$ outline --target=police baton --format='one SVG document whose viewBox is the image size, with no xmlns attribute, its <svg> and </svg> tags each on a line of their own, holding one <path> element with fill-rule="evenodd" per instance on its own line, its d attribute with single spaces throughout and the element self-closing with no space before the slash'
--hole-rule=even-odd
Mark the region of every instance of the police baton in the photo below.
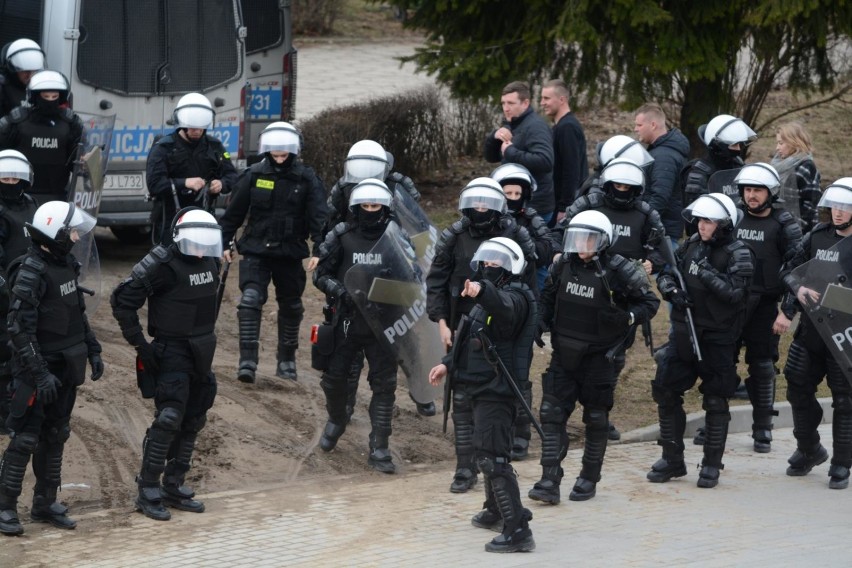
<svg viewBox="0 0 852 568">
<path fill-rule="evenodd" d="M 225 262 L 220 276 L 220 280 L 217 291 L 216 302 L 216 315 L 218 316 L 223 299 L 227 280 L 232 262 L 232 260 L 230 260 Z M 231 259 L 232 259 L 234 252 L 234 243 L 232 240 L 228 249 L 231 255 Z"/>
<path fill-rule="evenodd" d="M 685 283 L 682 275 L 677 266 L 676 258 L 669 239 L 665 237 L 661 239 L 661 244 L 660 248 L 665 257 L 665 259 L 678 281 L 679 285 L 683 291 L 686 291 Z M 693 350 L 699 362 L 703 361 L 694 324 L 692 309 L 686 306 L 685 311 L 687 323 Z"/>
<path fill-rule="evenodd" d="M 475 332 L 479 339 L 486 354 L 486 359 L 494 366 L 498 373 L 502 373 L 511 387 L 518 401 L 543 441 L 545 440 L 545 435 L 541 426 L 536 419 L 532 410 L 525 399 L 523 394 L 513 376 L 497 352 L 495 347 L 483 328 Z"/>
</svg>

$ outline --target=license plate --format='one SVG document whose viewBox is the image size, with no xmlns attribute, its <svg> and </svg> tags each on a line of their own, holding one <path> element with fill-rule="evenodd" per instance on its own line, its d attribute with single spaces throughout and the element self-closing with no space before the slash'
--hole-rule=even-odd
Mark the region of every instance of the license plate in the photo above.
<svg viewBox="0 0 852 568">
<path fill-rule="evenodd" d="M 145 183 L 145 175 L 142 173 L 134 173 L 130 174 L 107 174 L 104 179 L 103 190 L 131 190 L 135 193 L 140 192 L 144 192 L 146 188 Z"/>
</svg>

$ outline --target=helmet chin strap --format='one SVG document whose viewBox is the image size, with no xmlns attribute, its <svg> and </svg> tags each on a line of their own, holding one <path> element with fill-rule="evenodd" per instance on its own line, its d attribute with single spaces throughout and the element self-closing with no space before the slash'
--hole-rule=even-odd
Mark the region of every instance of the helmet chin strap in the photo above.
<svg viewBox="0 0 852 568">
<path fill-rule="evenodd" d="M 850 219 L 850 220 L 840 225 L 833 225 L 836 231 L 841 231 L 846 229 L 852 226 L 852 219 Z"/>
</svg>

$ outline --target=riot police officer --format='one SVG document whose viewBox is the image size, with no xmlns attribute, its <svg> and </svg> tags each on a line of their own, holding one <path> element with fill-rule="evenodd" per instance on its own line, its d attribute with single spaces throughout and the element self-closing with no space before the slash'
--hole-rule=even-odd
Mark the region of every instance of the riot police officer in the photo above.
<svg viewBox="0 0 852 568">
<path fill-rule="evenodd" d="M 80 119 L 68 106 L 70 87 L 66 78 L 60 72 L 45 70 L 33 75 L 27 87 L 27 105 L 22 105 L 0 120 L 0 148 L 18 150 L 26 156 L 34 170 L 34 179 L 30 192 L 39 203 L 55 200 L 64 201 L 68 199 L 68 183 L 83 136 L 83 125 Z"/>
<path fill-rule="evenodd" d="M 349 421 L 347 409 L 347 378 L 354 359 L 363 351 L 369 365 L 368 380 L 372 393 L 369 411 L 372 429 L 369 438 L 368 464 L 379 472 L 394 473 L 396 469 L 389 449 L 398 365 L 394 356 L 384 344 L 377 341 L 362 313 L 353 305 L 352 294 L 367 291 L 347 289 L 343 282 L 347 271 L 365 258 L 386 230 L 393 211 L 393 196 L 383 181 L 368 178 L 357 184 L 350 194 L 349 203 L 352 220 L 338 224 L 329 232 L 320 248 L 320 259 L 313 277 L 314 285 L 326 295 L 329 305 L 335 306 L 333 343 L 335 356 L 330 360 L 321 380 L 321 386 L 325 394 L 328 419 L 320 439 L 320 448 L 328 453 L 335 448 Z M 370 261 L 381 264 L 381 257 Z"/>
<path fill-rule="evenodd" d="M 745 383 L 753 409 L 753 446 L 756 453 L 768 453 L 771 448 L 772 417 L 777 414 L 774 410 L 776 363 L 779 357 L 778 348 L 780 335 L 788 330 L 795 313 L 792 308 L 787 308 L 787 314 L 778 311 L 778 307 L 784 288 L 780 272 L 783 265 L 796 256 L 801 247 L 802 235 L 799 224 L 789 212 L 776 206 L 780 188 L 780 180 L 775 168 L 765 162 L 745 165 L 735 178 L 745 213 L 736 230 L 736 237 L 751 248 L 756 258 L 755 272 L 752 281 L 740 343 L 746 347 L 746 360 L 749 375 Z"/>
<path fill-rule="evenodd" d="M 167 232 L 177 211 L 188 206 L 198 206 L 212 212 L 216 198 L 231 191 L 236 183 L 238 175 L 222 142 L 206 132 L 213 127 L 215 113 L 207 97 L 199 93 L 188 93 L 179 100 L 172 116 L 176 129 L 153 144 L 147 159 L 146 170 L 146 181 L 149 193 L 155 202 L 152 212 L 152 237 L 156 243 L 170 244 L 171 235 Z"/>
<path fill-rule="evenodd" d="M 11 270 L 11 304 L 8 319 L 11 342 L 15 355 L 15 371 L 10 416 L 7 422 L 12 437 L 0 463 L 0 533 L 14 535 L 24 532 L 17 515 L 17 504 L 27 466 L 32 454 L 36 479 L 31 517 L 36 521 L 49 523 L 59 528 L 74 529 L 77 523 L 67 516 L 68 508 L 55 501 L 60 484 L 64 446 L 70 436 L 70 418 L 76 399 L 77 387 L 84 382 L 87 359 L 92 368 L 91 380 L 98 380 L 104 372 L 100 346 L 88 323 L 82 291 L 78 284 L 80 266 L 70 252 L 75 241 L 95 227 L 95 219 L 69 202 L 49 202 L 40 206 L 27 226 L 33 245 Z"/>
<path fill-rule="evenodd" d="M 753 254 L 746 244 L 734 237 L 739 213 L 731 198 L 719 192 L 701 196 L 683 210 L 684 219 L 697 230 L 676 252 L 676 266 L 666 266 L 656 280 L 662 297 L 673 304 L 671 341 L 658 355 L 658 368 L 652 384 L 653 397 L 658 406 L 662 455 L 646 476 L 650 482 L 661 483 L 686 475 L 683 436 L 686 418 L 683 408 L 683 395 L 700 377 L 706 426 L 703 460 L 697 486 L 710 489 L 718 484 L 730 418 L 729 401 L 738 382 L 735 368 L 736 342 L 741 334 L 754 266 Z"/>
<path fill-rule="evenodd" d="M 164 506 L 197 513 L 205 511 L 203 503 L 195 499 L 195 492 L 184 484 L 199 431 L 203 428 L 217 391 L 216 380 L 211 368 L 216 346 L 216 295 L 218 284 L 218 261 L 222 254 L 221 229 L 211 214 L 198 208 L 186 208 L 179 211 L 172 224 L 172 245 L 156 245 L 131 271 L 131 275 L 117 286 L 111 297 L 112 310 L 125 338 L 138 351 L 137 366 L 144 369 L 136 376 L 143 398 L 153 398 L 156 406 L 155 417 L 144 438 L 141 469 L 137 477 L 138 493 L 135 505 L 144 515 L 156 520 L 170 520 L 171 514 Z M 154 339 L 148 342 L 136 313 L 148 301 L 148 333 Z"/>
<path fill-rule="evenodd" d="M 600 177 L 602 171 L 610 161 L 618 158 L 627 159 L 635 163 L 644 169 L 653 164 L 654 159 L 639 141 L 625 135 L 616 135 L 611 137 L 604 142 L 597 145 L 596 150 L 598 161 L 595 168 L 584 182 L 578 192 L 578 196 L 585 195 L 590 192 L 601 190 L 602 183 Z"/>
<path fill-rule="evenodd" d="M 465 281 L 474 276 L 469 263 L 481 243 L 493 237 L 507 237 L 518 243 L 528 264 L 535 263 L 535 245 L 526 229 L 519 226 L 509 213 L 505 196 L 499 183 L 490 178 L 475 178 L 461 191 L 458 208 L 463 216 L 442 232 L 435 250 L 435 254 L 427 279 L 427 313 L 430 319 L 438 323 L 443 344 L 449 349 L 452 345 L 452 330 L 456 328 L 462 317 L 469 313 L 474 304 L 473 299 L 461 295 Z M 477 472 L 473 449 L 473 415 L 470 399 L 463 384 L 453 391 L 452 408 L 457 467 L 450 491 L 456 493 L 467 492 L 477 481 Z"/>
<path fill-rule="evenodd" d="M 264 158 L 252 166 L 238 181 L 234 195 L 221 221 L 224 246 L 229 244 L 245 220 L 246 227 L 236 246 L 243 258 L 240 264 L 240 288 L 242 295 L 238 309 L 240 340 L 240 357 L 238 380 L 253 384 L 257 367 L 262 308 L 266 301 L 268 285 L 273 281 L 278 309 L 278 333 L 276 377 L 297 380 L 295 355 L 299 342 L 299 330 L 304 310 L 301 298 L 306 282 L 306 273 L 301 261 L 311 255 L 307 270 L 313 270 L 318 262 L 318 251 L 326 218 L 325 189 L 313 169 L 299 161 L 300 134 L 290 123 L 274 122 L 260 134 L 259 149 Z M 310 235 L 315 249 L 310 254 L 306 240 Z M 231 262 L 231 250 L 224 250 L 225 262 Z"/>
<path fill-rule="evenodd" d="M 828 349 L 809 317 L 801 317 L 789 350 L 784 372 L 787 383 L 787 398 L 792 410 L 797 448 L 788 461 L 787 476 L 806 476 L 814 467 L 828 460 L 828 451 L 821 445 L 818 428 L 823 416 L 822 408 L 816 398 L 817 387 L 825 377 L 832 396 L 833 417 L 832 421 L 833 453 L 829 470 L 829 489 L 844 489 L 848 487 L 852 455 L 852 388 L 835 358 Z M 823 193 L 817 207 L 830 208 L 831 222 L 817 224 L 804 238 L 801 250 L 786 267 L 790 270 L 812 259 L 820 259 L 828 263 L 836 263 L 842 260 L 829 253 L 829 249 L 852 234 L 852 177 L 844 177 L 831 184 Z M 812 290 L 801 284 L 787 272 L 785 282 L 801 306 L 810 306 L 819 301 L 820 290 Z"/>
<path fill-rule="evenodd" d="M 26 192 L 31 185 L 33 176 L 32 168 L 24 155 L 15 150 L 2 150 L 0 154 L 0 275 L 4 280 L 8 279 L 7 270 L 11 262 L 26 252 L 31 242 L 25 228 L 25 223 L 31 222 L 37 207 L 34 200 Z M 0 292 L 0 433 L 7 433 L 5 424 L 9 413 L 9 389 L 12 377 L 12 353 L 9 347 L 6 317 L 8 313 L 9 305 L 8 291 L 3 283 Z"/>
<path fill-rule="evenodd" d="M 609 413 L 613 406 L 617 375 L 615 355 L 629 336 L 632 326 L 652 319 L 661 303 L 653 293 L 645 271 L 626 258 L 609 252 L 614 236 L 613 224 L 601 211 L 583 211 L 576 214 L 567 225 L 563 245 L 563 254 L 551 267 L 549 277 L 541 298 L 541 331 L 550 331 L 553 351 L 549 365 L 542 377 L 543 396 L 540 413 L 544 437 L 541 457 L 542 477 L 528 493 L 531 499 L 553 504 L 559 503 L 561 480 L 564 474 L 561 464 L 568 450 L 567 422 L 578 401 L 584 406 L 582 421 L 585 425 L 585 445 L 581 471 L 569 496 L 571 501 L 583 501 L 595 497 L 608 439 Z"/>
<path fill-rule="evenodd" d="M 714 117 L 708 124 L 699 127 L 698 134 L 706 146 L 707 150 L 702 158 L 690 161 L 680 175 L 684 182 L 684 206 L 689 205 L 703 194 L 718 192 L 727 194 L 731 199 L 737 199 L 738 195 L 733 179 L 739 169 L 744 165 L 743 158 L 749 144 L 757 138 L 757 134 L 741 119 L 725 114 Z M 711 177 L 718 172 L 728 171 L 726 175 L 721 173 L 711 185 Z M 687 228 L 687 233 L 691 234 L 695 226 Z"/>
<path fill-rule="evenodd" d="M 513 421 L 518 411 L 511 380 L 521 392 L 528 392 L 532 347 L 538 320 L 535 296 L 528 286 L 521 281 L 526 262 L 520 246 L 510 238 L 498 237 L 482 242 L 469 264 L 474 272 L 473 280 L 466 280 L 461 295 L 476 301 L 469 315 L 460 322 L 452 349 L 430 373 L 430 381 L 435 386 L 445 379 L 457 385 L 464 384 L 469 395 L 474 416 L 474 449 L 478 465 L 484 476 L 485 500 L 483 510 L 472 518 L 472 525 L 502 532 L 484 547 L 487 552 L 525 552 L 534 550 L 535 544 L 528 523 L 532 518 L 531 512 L 522 506 L 516 475 L 511 463 Z M 512 376 L 506 376 L 496 359 L 501 360 Z M 494 348 L 492 352 L 485 343 L 486 338 Z"/>
<path fill-rule="evenodd" d="M 26 100 L 26 94 L 27 86 L 33 74 L 44 69 L 45 63 L 45 56 L 43 51 L 37 43 L 30 39 L 23 38 L 14 41 L 4 46 L 0 55 L 0 119 Z"/>
</svg>

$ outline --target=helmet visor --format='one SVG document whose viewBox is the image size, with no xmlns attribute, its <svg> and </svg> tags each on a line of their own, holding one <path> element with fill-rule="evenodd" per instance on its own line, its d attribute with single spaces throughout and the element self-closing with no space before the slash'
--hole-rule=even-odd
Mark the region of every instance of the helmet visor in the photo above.
<svg viewBox="0 0 852 568">
<path fill-rule="evenodd" d="M 393 197 L 389 190 L 377 183 L 373 183 L 367 182 L 360 185 L 354 189 L 350 197 L 349 206 L 352 208 L 365 203 L 372 204 L 378 204 L 382 206 L 389 207 L 392 205 Z"/>
<path fill-rule="evenodd" d="M 287 128 L 282 127 L 280 128 L 268 128 L 260 135 L 259 144 L 259 153 L 265 153 L 274 151 L 287 152 L 298 155 L 300 151 L 300 137 L 297 131 Z"/>
<path fill-rule="evenodd" d="M 215 114 L 212 110 L 202 105 L 189 105 L 181 108 L 176 111 L 177 125 L 181 128 L 204 129 L 204 130 L 212 128 Z"/>
<path fill-rule="evenodd" d="M 504 193 L 488 188 L 478 188 L 474 187 L 463 191 L 460 197 L 458 210 L 472 209 L 477 210 L 489 210 L 504 213 L 506 210 L 506 202 Z"/>
<path fill-rule="evenodd" d="M 40 71 L 44 69 L 44 56 L 41 50 L 34 48 L 26 48 L 12 55 L 9 59 L 9 64 L 16 72 L 29 71 Z"/>
<path fill-rule="evenodd" d="M 390 170 L 390 165 L 386 159 L 384 160 L 374 156 L 365 155 L 349 156 L 345 162 L 343 180 L 344 183 L 357 183 L 366 179 L 371 178 L 385 180 Z"/>
<path fill-rule="evenodd" d="M 606 234 L 597 229 L 580 225 L 581 226 L 569 226 L 565 233 L 563 244 L 563 253 L 593 253 L 601 251 L 609 244 Z"/>
<path fill-rule="evenodd" d="M 33 174 L 29 163 L 21 158 L 13 157 L 4 157 L 0 159 L 0 178 L 15 178 L 26 181 L 31 184 L 33 180 Z"/>
<path fill-rule="evenodd" d="M 838 186 L 834 185 L 826 189 L 818 203 L 818 207 L 833 208 L 848 212 L 852 212 L 852 187 Z"/>
<path fill-rule="evenodd" d="M 512 271 L 514 253 L 504 246 L 496 243 L 483 243 L 476 252 L 472 258 L 470 266 L 473 271 L 477 270 L 480 262 L 489 262 L 501 267 L 510 272 Z"/>
<path fill-rule="evenodd" d="M 223 252 L 221 229 L 219 225 L 215 225 L 207 223 L 194 223 L 193 222 L 180 224 L 177 228 L 177 234 L 174 239 L 179 251 L 183 254 L 188 256 L 211 257 L 220 257 Z"/>
</svg>

